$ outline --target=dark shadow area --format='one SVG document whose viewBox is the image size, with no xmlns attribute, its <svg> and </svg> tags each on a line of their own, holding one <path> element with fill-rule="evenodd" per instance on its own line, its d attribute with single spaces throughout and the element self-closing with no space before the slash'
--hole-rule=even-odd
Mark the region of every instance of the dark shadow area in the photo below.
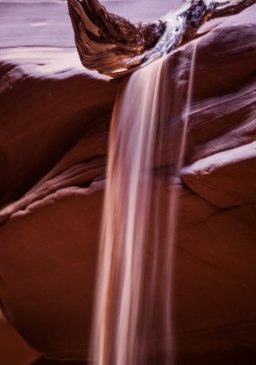
<svg viewBox="0 0 256 365">
<path fill-rule="evenodd" d="M 218 353 L 214 352 L 200 353 L 186 353 L 178 354 L 176 358 L 175 365 L 256 365 L 256 349 L 237 349 L 227 352 L 222 352 Z"/>
<path fill-rule="evenodd" d="M 237 349 L 227 352 L 222 352 L 218 353 L 214 352 L 200 353 L 180 353 L 176 355 L 176 359 L 174 362 L 175 365 L 256 365 L 256 349 Z M 85 361 L 67 361 L 55 360 L 47 359 L 42 357 L 29 365 L 91 365 Z M 153 363 L 151 365 L 161 365 L 161 360 L 158 359 Z"/>
<path fill-rule="evenodd" d="M 256 365 L 256 350 L 243 350 L 238 349 L 229 352 L 225 352 L 215 353 L 213 352 L 193 354 L 181 354 L 177 356 L 177 360 L 175 365 L 246 365 Z"/>
<path fill-rule="evenodd" d="M 244 347 L 245 348 L 237 348 L 229 351 L 215 352 L 179 352 L 174 355 L 169 361 L 163 356 L 159 354 L 155 356 L 150 358 L 150 360 L 143 362 L 143 365 L 163 365 L 168 363 L 168 365 L 256 365 L 256 349 L 252 347 L 248 348 Z"/>
<path fill-rule="evenodd" d="M 42 358 L 40 358 L 31 364 L 32 365 L 68 365 L 88 365 L 90 364 L 85 361 L 75 360 L 71 361 L 57 360 L 49 359 L 41 357 Z"/>
</svg>

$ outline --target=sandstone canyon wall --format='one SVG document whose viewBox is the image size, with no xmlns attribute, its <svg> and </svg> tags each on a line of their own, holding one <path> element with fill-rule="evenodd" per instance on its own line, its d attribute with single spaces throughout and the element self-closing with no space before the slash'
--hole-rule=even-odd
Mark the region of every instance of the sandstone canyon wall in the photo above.
<svg viewBox="0 0 256 365">
<path fill-rule="evenodd" d="M 3 310 L 9 320 L 33 348 L 53 358 L 85 359 L 88 344 L 98 242 L 105 174 L 108 132 L 112 108 L 119 87 L 125 80 L 112 80 L 81 68 L 74 46 L 72 31 L 65 2 L 14 2 L 0 1 L 2 22 L 0 29 L 4 36 L 0 47 L 0 105 L 0 165 L 1 169 L 0 190 L 0 298 Z M 178 236 L 175 248 L 174 279 L 173 283 L 176 350 L 183 353 L 225 352 L 241 349 L 251 351 L 256 346 L 256 300 L 255 287 L 256 265 L 256 91 L 256 5 L 238 15 L 214 21 L 203 28 L 206 34 L 197 39 L 197 55 L 195 69 L 195 82 L 188 131 L 188 138 L 179 196 L 180 202 Z M 170 93 L 182 94 L 187 84 L 191 53 L 191 42 L 168 56 Z M 136 11 L 126 2 L 105 2 L 112 10 L 128 12 L 131 18 L 142 16 L 150 18 L 158 12 L 168 9 L 168 1 L 143 15 L 144 1 L 138 2 Z M 172 106 L 174 122 L 170 127 L 174 137 L 180 132 L 179 117 L 183 104 Z M 173 163 L 167 157 L 165 161 L 156 161 L 157 167 Z M 167 185 L 160 199 L 168 199 Z"/>
</svg>

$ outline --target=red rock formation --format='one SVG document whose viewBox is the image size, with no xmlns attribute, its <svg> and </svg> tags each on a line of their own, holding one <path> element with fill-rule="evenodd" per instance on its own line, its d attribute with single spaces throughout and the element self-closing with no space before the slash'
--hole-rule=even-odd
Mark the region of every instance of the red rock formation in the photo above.
<svg viewBox="0 0 256 365">
<path fill-rule="evenodd" d="M 83 70 L 78 62 L 75 50 L 66 47 L 71 45 L 69 36 L 60 36 L 58 24 L 54 25 L 59 38 L 49 37 L 51 18 L 47 16 L 49 8 L 42 4 L 35 21 L 32 9 L 31 24 L 47 23 L 33 27 L 47 29 L 40 36 L 40 46 L 58 46 L 63 48 L 28 48 L 23 33 L 16 42 L 6 33 L 4 47 L 0 55 L 1 90 L 0 157 L 1 174 L 0 279 L 0 295 L 3 308 L 8 318 L 32 347 L 49 356 L 57 358 L 84 358 L 88 342 L 104 181 L 108 130 L 112 108 L 119 83 Z M 256 325 L 255 318 L 256 296 L 254 288 L 256 269 L 256 204 L 255 91 L 255 6 L 240 14 L 208 25 L 217 27 L 198 40 L 194 93 L 188 133 L 188 142 L 185 163 L 182 173 L 183 184 L 180 188 L 180 219 L 174 273 L 174 313 L 177 348 L 181 353 L 230 352 L 235 365 L 235 349 L 254 349 L 256 342 Z M 187 45 L 169 56 L 170 74 L 169 80 L 170 92 L 183 96 L 189 71 L 191 44 Z M 10 11 L 19 5 L 1 3 L 7 21 Z M 68 19 L 60 18 L 67 29 L 71 29 Z M 173 125 L 173 135 L 179 134 L 179 124 Z M 181 104 L 174 109 L 177 117 L 181 111 Z M 61 3 L 52 5 L 58 10 L 64 8 Z M 164 188 L 162 198 L 166 199 L 169 190 Z M 169 159 L 155 163 L 172 163 Z M 38 45 L 33 38 L 30 45 Z M 25 47 L 17 49 L 13 45 Z"/>
</svg>

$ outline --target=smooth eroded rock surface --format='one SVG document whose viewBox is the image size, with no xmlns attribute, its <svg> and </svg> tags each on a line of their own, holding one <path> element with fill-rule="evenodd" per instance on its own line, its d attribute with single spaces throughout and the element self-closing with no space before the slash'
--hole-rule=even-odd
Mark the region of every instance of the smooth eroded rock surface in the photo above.
<svg viewBox="0 0 256 365">
<path fill-rule="evenodd" d="M 0 223 L 0 295 L 3 309 L 9 320 L 32 347 L 48 356 L 58 358 L 85 358 L 88 344 L 106 164 L 108 131 L 113 104 L 122 80 L 114 81 L 81 68 L 74 46 L 71 25 L 67 16 L 65 1 L 45 2 L 27 2 L 0 1 L 1 17 L 0 75 L 1 102 L 0 129 Z M 197 50 L 195 69 L 195 80 L 188 132 L 188 140 L 180 190 L 179 226 L 175 257 L 173 291 L 176 347 L 180 353 L 231 352 L 237 349 L 254 349 L 256 344 L 255 287 L 256 263 L 256 115 L 255 110 L 256 42 L 255 5 L 238 15 L 216 21 L 205 27 L 209 32 L 196 40 Z M 172 123 L 165 128 L 170 128 L 174 139 L 179 135 L 182 124 L 181 117 L 187 85 L 193 41 L 168 56 L 169 77 L 167 81 L 170 95 L 165 96 L 172 110 Z M 130 4 L 130 1 L 106 3 L 114 11 L 126 12 L 130 18 L 153 18 L 152 8 L 145 9 L 145 1 Z M 156 161 L 156 167 L 173 163 L 171 155 L 161 161 Z M 159 13 L 168 9 L 168 1 L 154 7 Z M 163 190 L 161 199 L 168 199 L 168 186 Z"/>
</svg>

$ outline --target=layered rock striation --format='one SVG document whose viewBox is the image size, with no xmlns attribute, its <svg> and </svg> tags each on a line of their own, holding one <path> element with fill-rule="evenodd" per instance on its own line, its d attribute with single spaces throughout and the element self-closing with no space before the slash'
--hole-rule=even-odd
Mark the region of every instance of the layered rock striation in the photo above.
<svg viewBox="0 0 256 365">
<path fill-rule="evenodd" d="M 18 4 L 0 1 L 0 6 L 6 19 L 4 42 L 0 51 L 0 86 L 1 90 L 0 153 L 1 178 L 0 183 L 0 296 L 2 308 L 9 320 L 33 348 L 53 358 L 81 359 L 86 357 L 91 317 L 98 243 L 105 178 L 108 133 L 112 109 L 118 89 L 125 79 L 116 81 L 81 68 L 72 40 L 71 25 L 65 13 L 66 5 L 60 1 L 50 5 L 42 1 L 38 4 L 22 4 L 29 10 L 26 15 L 40 35 L 39 39 L 27 38 L 30 32 L 24 25 L 17 31 Z M 179 352 L 188 353 L 232 351 L 239 348 L 254 349 L 256 342 L 255 290 L 256 260 L 256 106 L 256 40 L 255 5 L 238 15 L 209 23 L 202 31 L 207 32 L 168 56 L 169 77 L 167 81 L 170 95 L 165 96 L 172 111 L 173 122 L 167 126 L 175 138 L 182 127 L 181 116 L 187 86 L 192 48 L 196 41 L 197 47 L 192 104 L 190 114 L 185 159 L 179 186 L 179 223 L 175 253 L 173 291 L 176 347 Z M 173 164 L 170 156 L 162 161 L 156 161 L 156 168 Z M 168 199 L 169 186 L 163 188 L 161 199 Z M 61 15 L 53 19 L 53 8 Z M 49 36 L 53 28 L 58 37 Z M 11 24 L 13 28 L 7 31 L 6 23 Z M 177 103 L 172 105 L 173 95 Z M 110 3 L 114 10 L 117 5 Z"/>
</svg>

